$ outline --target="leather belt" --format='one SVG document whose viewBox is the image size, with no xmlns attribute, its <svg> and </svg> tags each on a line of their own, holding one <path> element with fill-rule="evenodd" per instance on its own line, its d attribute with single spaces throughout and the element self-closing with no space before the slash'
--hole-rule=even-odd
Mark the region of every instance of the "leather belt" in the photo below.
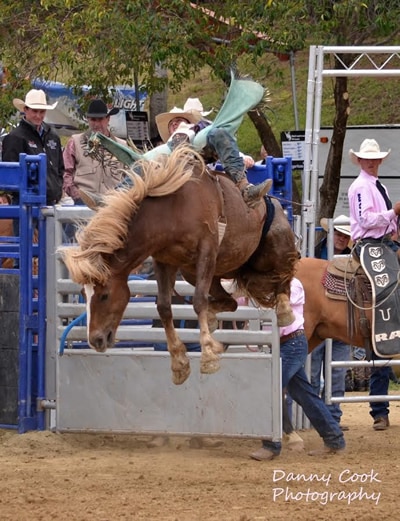
<svg viewBox="0 0 400 521">
<path fill-rule="evenodd" d="M 284 334 L 281 338 L 280 336 L 280 343 L 282 344 L 291 339 L 304 335 L 304 329 L 300 329 L 285 335 Z"/>
</svg>

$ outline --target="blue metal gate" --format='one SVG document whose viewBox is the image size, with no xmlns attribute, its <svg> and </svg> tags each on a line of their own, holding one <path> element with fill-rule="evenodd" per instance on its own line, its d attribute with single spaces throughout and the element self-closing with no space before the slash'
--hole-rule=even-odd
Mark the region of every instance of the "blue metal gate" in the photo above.
<svg viewBox="0 0 400 521">
<path fill-rule="evenodd" d="M 44 153 L 33 157 L 21 153 L 19 163 L 11 163 L 0 162 L 0 190 L 19 193 L 19 205 L 0 205 L 0 219 L 12 219 L 19 224 L 19 232 L 10 237 L 0 237 L 0 260 L 7 258 L 13 259 L 13 268 L 2 268 L 0 263 L 0 276 L 6 281 L 16 275 L 19 280 L 19 332 L 18 377 L 17 420 L 12 424 L 0 422 L 0 427 L 17 428 L 20 433 L 36 429 L 43 430 L 45 426 L 45 417 L 40 405 L 45 396 L 45 377 L 44 373 L 46 325 L 46 222 L 40 208 L 46 205 L 46 157 Z"/>
</svg>

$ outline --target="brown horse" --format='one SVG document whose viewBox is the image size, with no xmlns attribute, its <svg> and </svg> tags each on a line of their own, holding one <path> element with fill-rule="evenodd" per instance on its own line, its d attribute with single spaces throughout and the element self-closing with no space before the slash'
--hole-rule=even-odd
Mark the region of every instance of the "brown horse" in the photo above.
<svg viewBox="0 0 400 521">
<path fill-rule="evenodd" d="M 359 324 L 355 320 L 355 330 L 353 334 L 348 331 L 347 322 L 347 302 L 340 300 L 334 300 L 327 297 L 322 282 L 323 277 L 329 263 L 329 261 L 313 258 L 302 258 L 298 263 L 296 267 L 295 276 L 302 282 L 305 292 L 305 304 L 304 309 L 305 327 L 305 331 L 309 344 L 309 350 L 311 351 L 325 339 L 330 338 L 340 340 L 348 344 L 357 346 L 364 347 L 364 340 L 359 328 Z"/>
<path fill-rule="evenodd" d="M 229 179 L 209 173 L 200 157 L 181 146 L 170 156 L 160 157 L 156 162 L 142 161 L 142 176 L 133 175 L 133 186 L 122 191 L 115 191 L 106 196 L 107 203 L 77 235 L 78 246 L 61 249 L 66 264 L 74 281 L 85 286 L 88 316 L 88 340 L 91 347 L 101 352 L 114 345 L 116 331 L 130 296 L 127 280 L 129 273 L 149 256 L 153 257 L 158 289 L 157 308 L 166 333 L 174 382 L 181 385 L 191 373 L 185 347 L 174 329 L 171 307 L 171 300 L 177 269 L 195 286 L 193 306 L 199 320 L 201 349 L 201 372 L 212 373 L 219 369 L 219 354 L 223 349 L 221 344 L 212 338 L 209 323 L 216 324 L 215 316 L 219 311 L 235 311 L 238 303 L 222 288 L 220 278 L 234 278 L 262 307 L 276 307 L 280 325 L 291 323 L 293 316 L 289 301 L 290 282 L 298 256 L 293 231 L 278 201 L 269 204 L 268 216 L 263 200 L 252 210 L 245 204 L 240 192 Z M 268 232 L 263 232 L 263 224 L 274 214 Z"/>
</svg>

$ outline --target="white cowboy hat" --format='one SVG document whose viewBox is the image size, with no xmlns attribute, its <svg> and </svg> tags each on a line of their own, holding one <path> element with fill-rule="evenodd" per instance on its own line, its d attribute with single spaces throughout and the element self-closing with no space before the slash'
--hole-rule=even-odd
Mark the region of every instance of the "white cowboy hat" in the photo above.
<svg viewBox="0 0 400 521">
<path fill-rule="evenodd" d="M 351 160 L 354 164 L 358 164 L 358 158 L 365 159 L 380 159 L 384 160 L 390 153 L 391 149 L 385 152 L 381 151 L 379 145 L 376 140 L 372 139 L 365 139 L 361 144 L 359 152 L 357 152 L 352 149 L 349 150 L 349 155 Z"/>
<path fill-rule="evenodd" d="M 184 110 L 177 107 L 175 107 L 169 112 L 158 114 L 155 118 L 156 123 L 159 134 L 164 143 L 167 142 L 170 137 L 170 134 L 168 128 L 169 124 L 173 119 L 178 117 L 186 119 L 189 123 L 194 124 L 198 123 L 202 117 L 200 113 L 196 111 L 189 112 Z"/>
<path fill-rule="evenodd" d="M 194 111 L 200 113 L 204 118 L 213 112 L 213 108 L 209 111 L 204 111 L 203 106 L 199 98 L 188 98 L 185 103 L 183 109 L 185 111 L 190 112 Z"/>
<path fill-rule="evenodd" d="M 346 225 L 342 223 L 345 222 L 349 222 L 349 217 L 345 215 L 340 215 L 333 220 L 333 225 L 334 229 L 343 234 L 346 235 L 350 236 L 351 234 L 350 225 Z M 320 221 L 321 228 L 322 227 L 327 233 L 328 229 L 328 219 L 323 217 Z"/>
<path fill-rule="evenodd" d="M 20 112 L 24 112 L 26 106 L 32 109 L 49 110 L 53 110 L 57 105 L 58 101 L 51 105 L 47 104 L 46 95 L 44 91 L 40 90 L 32 89 L 26 94 L 25 101 L 17 98 L 14 99 L 13 102 L 14 107 L 18 109 Z"/>
</svg>

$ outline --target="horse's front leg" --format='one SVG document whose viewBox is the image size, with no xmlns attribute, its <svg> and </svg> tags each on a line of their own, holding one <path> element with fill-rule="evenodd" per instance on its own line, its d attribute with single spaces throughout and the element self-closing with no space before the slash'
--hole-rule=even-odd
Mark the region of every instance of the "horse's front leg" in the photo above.
<svg viewBox="0 0 400 521">
<path fill-rule="evenodd" d="M 208 322 L 211 334 L 218 326 L 217 313 L 227 311 L 236 311 L 237 307 L 237 302 L 224 288 L 221 284 L 221 280 L 220 277 L 213 277 L 209 293 L 211 296 L 208 303 Z"/>
<path fill-rule="evenodd" d="M 219 354 L 223 352 L 223 345 L 212 337 L 209 326 L 208 319 L 208 296 L 215 268 L 215 262 L 216 256 L 209 251 L 207 253 L 203 251 L 202 256 L 198 259 L 196 285 L 193 300 L 193 307 L 198 316 L 200 332 L 201 356 L 200 372 L 206 374 L 211 374 L 217 372 L 220 366 Z"/>
<path fill-rule="evenodd" d="M 171 357 L 171 361 L 172 379 L 174 384 L 179 385 L 184 383 L 190 375 L 190 363 L 186 353 L 186 347 L 179 337 L 174 326 L 171 304 L 172 293 L 175 283 L 177 270 L 174 267 L 158 263 L 154 263 L 155 270 L 158 286 L 157 309 L 166 334 L 168 350 Z"/>
</svg>

